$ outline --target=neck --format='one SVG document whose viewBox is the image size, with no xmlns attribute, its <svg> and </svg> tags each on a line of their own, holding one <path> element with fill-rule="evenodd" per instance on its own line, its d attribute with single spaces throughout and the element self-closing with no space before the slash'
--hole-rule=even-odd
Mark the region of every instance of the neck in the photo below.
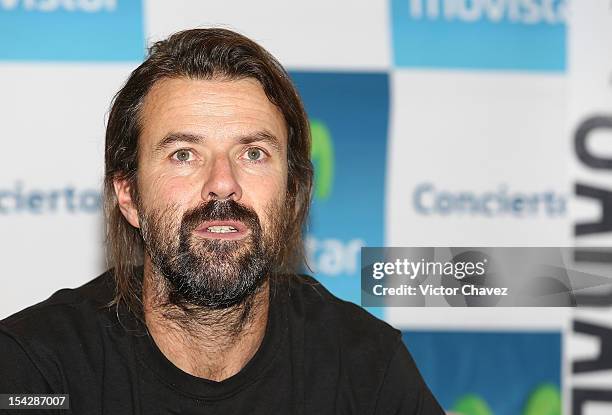
<svg viewBox="0 0 612 415">
<path fill-rule="evenodd" d="M 143 286 L 143 300 L 145 321 L 148 329 L 156 344 L 165 357 L 181 370 L 195 376 L 217 381 L 221 381 L 238 373 L 256 353 L 263 339 L 267 323 L 269 304 L 269 283 L 267 279 L 255 292 L 242 302 L 224 309 L 213 309 L 194 306 L 188 309 L 169 304 L 164 277 L 155 272 L 148 255 L 145 259 Z"/>
</svg>

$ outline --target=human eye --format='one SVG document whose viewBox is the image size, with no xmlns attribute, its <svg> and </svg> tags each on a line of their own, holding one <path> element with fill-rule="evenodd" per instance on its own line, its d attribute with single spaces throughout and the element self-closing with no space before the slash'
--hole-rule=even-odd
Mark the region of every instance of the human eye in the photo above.
<svg viewBox="0 0 612 415">
<path fill-rule="evenodd" d="M 188 163 L 194 160 L 194 155 L 192 150 L 186 149 L 180 149 L 171 154 L 171 159 L 173 160 L 180 163 Z"/>
<path fill-rule="evenodd" d="M 260 148 L 256 147 L 250 147 L 246 149 L 246 150 L 243 154 L 242 158 L 243 158 L 250 162 L 256 163 L 264 161 L 268 156 L 264 150 Z"/>
</svg>

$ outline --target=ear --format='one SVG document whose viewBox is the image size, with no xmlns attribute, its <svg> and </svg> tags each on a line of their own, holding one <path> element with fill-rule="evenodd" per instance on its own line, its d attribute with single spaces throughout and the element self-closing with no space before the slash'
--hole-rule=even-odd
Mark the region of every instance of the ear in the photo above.
<svg viewBox="0 0 612 415">
<path fill-rule="evenodd" d="M 137 209 L 132 197 L 131 187 L 128 180 L 124 178 L 114 178 L 113 183 L 116 196 L 120 210 L 128 222 L 134 227 L 139 228 L 139 223 Z"/>
</svg>

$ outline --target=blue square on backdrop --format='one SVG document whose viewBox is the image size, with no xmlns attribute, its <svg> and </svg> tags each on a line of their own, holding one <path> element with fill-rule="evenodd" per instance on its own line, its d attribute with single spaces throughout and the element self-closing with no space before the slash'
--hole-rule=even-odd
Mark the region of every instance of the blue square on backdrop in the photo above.
<svg viewBox="0 0 612 415">
<path fill-rule="evenodd" d="M 360 304 L 360 246 L 384 246 L 384 234 L 385 181 L 389 107 L 389 81 L 387 73 L 334 73 L 300 72 L 292 71 L 291 76 L 303 100 L 310 120 L 313 140 L 312 158 L 315 169 L 315 189 L 306 238 L 308 261 L 316 278 L 328 289 L 342 299 Z"/>
<path fill-rule="evenodd" d="M 39 1 L 5 0 L 0 2 L 0 36 L 3 40 L 0 44 L 0 60 L 23 61 L 141 61 L 145 55 L 144 42 L 142 0 L 91 0 Z"/>
<path fill-rule="evenodd" d="M 427 384 L 444 409 L 467 415 L 526 415 L 561 414 L 561 366 L 562 362 L 561 351 L 562 337 L 560 332 L 493 332 L 463 331 L 411 331 L 403 334 L 403 338 Z"/>
<path fill-rule="evenodd" d="M 566 67 L 566 0 L 516 0 L 494 1 L 460 0 L 392 0 L 391 13 L 394 63 L 400 67 L 431 68 L 448 68 L 564 72 Z"/>
</svg>

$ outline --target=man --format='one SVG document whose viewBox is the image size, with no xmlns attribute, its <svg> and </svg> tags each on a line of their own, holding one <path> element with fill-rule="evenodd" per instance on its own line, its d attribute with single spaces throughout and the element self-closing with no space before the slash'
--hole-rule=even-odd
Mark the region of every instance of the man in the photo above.
<svg viewBox="0 0 612 415">
<path fill-rule="evenodd" d="M 105 205 L 111 270 L 80 288 L 59 291 L 48 300 L 0 322 L 0 393 L 68 393 L 72 413 L 213 414 L 438 414 L 442 412 L 420 376 L 397 331 L 356 306 L 335 298 L 312 278 L 295 274 L 303 259 L 302 230 L 309 206 L 312 178 L 308 121 L 297 93 L 280 64 L 257 44 L 229 30 L 201 29 L 178 33 L 153 45 L 146 61 L 136 69 L 116 96 L 108 120 L 105 157 Z"/>
</svg>

